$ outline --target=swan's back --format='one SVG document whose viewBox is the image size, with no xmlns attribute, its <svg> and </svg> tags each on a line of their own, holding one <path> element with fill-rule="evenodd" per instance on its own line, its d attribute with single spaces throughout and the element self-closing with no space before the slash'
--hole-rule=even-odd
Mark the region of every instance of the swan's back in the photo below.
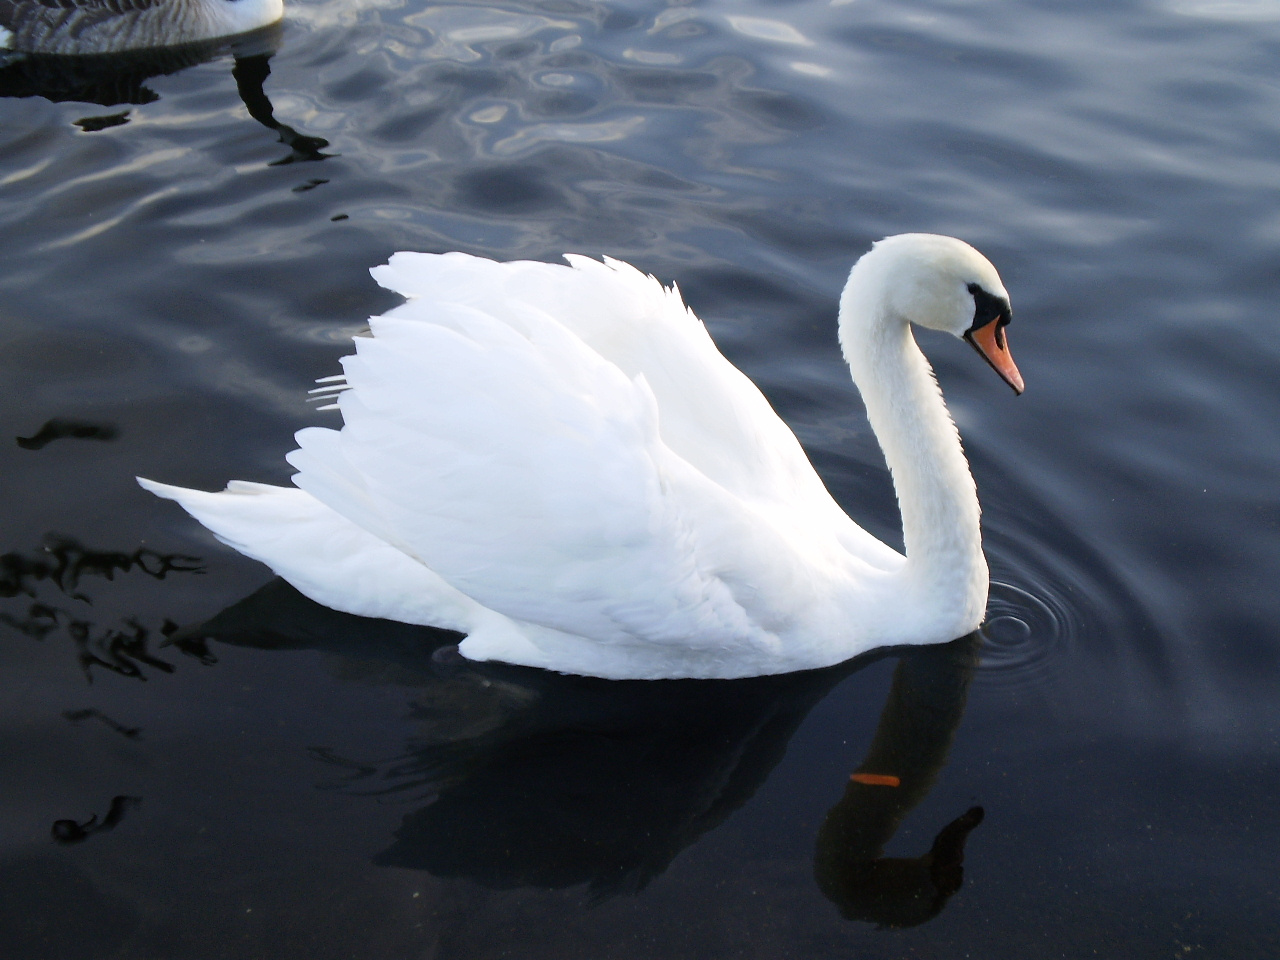
<svg viewBox="0 0 1280 960">
<path fill-rule="evenodd" d="M 107 54 L 156 47 L 180 45 L 248 32 L 277 22 L 283 14 L 283 0 L 0 0 L 0 48 L 31 53 L 75 55 Z"/>
</svg>

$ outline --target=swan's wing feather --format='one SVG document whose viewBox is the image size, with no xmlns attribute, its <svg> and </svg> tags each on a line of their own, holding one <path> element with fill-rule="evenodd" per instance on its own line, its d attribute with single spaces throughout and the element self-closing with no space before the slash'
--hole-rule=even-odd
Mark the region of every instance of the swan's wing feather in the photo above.
<svg viewBox="0 0 1280 960">
<path fill-rule="evenodd" d="M 286 455 L 286 460 L 299 471 L 293 478 L 293 483 L 323 503 L 342 503 L 342 516 L 411 558 L 414 551 L 397 535 L 394 527 L 381 512 L 378 502 L 370 495 L 364 475 L 346 458 L 340 431 L 327 428 L 309 427 L 294 434 L 299 448 Z M 353 396 L 348 402 L 348 409 L 354 409 L 359 401 Z"/>
<path fill-rule="evenodd" d="M 497 319 L 519 324 L 520 312 L 511 310 L 513 303 L 547 314 L 629 377 L 644 375 L 662 410 L 661 434 L 670 447 L 718 483 L 740 495 L 778 495 L 778 472 L 787 473 L 794 465 L 780 461 L 771 427 L 776 423 L 793 446 L 782 455 L 798 454 L 807 473 L 813 473 L 790 432 L 777 418 L 757 389 L 719 353 L 702 323 L 685 307 L 678 293 L 623 262 L 567 255 L 569 266 L 525 261 L 501 263 L 457 253 L 444 254 L 396 253 L 388 264 L 371 271 L 381 284 L 408 297 L 471 306 Z"/>
<path fill-rule="evenodd" d="M 414 301 L 468 306 L 519 327 L 526 310 L 550 316 L 629 378 L 644 377 L 660 410 L 658 430 L 665 445 L 731 495 L 793 514 L 791 521 L 838 538 L 849 551 L 877 567 L 892 566 L 902 558 L 852 522 L 831 498 L 791 430 L 777 416 L 759 389 L 721 355 L 702 322 L 686 307 L 678 291 L 620 261 L 567 255 L 568 266 L 524 261 L 500 263 L 463 254 L 396 253 L 387 264 L 371 271 L 380 284 L 411 299 L 392 314 L 408 318 L 427 316 Z"/>
<path fill-rule="evenodd" d="M 357 354 L 343 361 L 350 389 L 337 400 L 346 422 L 337 443 L 308 444 L 297 483 L 342 513 L 349 508 L 348 494 L 329 478 L 355 468 L 380 521 L 415 556 L 464 594 L 505 616 L 604 642 L 738 643 L 767 640 L 715 569 L 716 546 L 697 539 L 734 524 L 712 522 L 701 503 L 698 525 L 685 522 L 692 472 L 662 444 L 657 432 L 658 406 L 642 377 L 630 378 L 563 326 L 523 302 L 507 303 L 502 320 L 469 305 L 413 301 L 370 323 L 375 337 L 357 340 Z M 721 491 L 717 510 L 733 510 Z M 362 500 L 352 519 L 367 509 Z"/>
</svg>

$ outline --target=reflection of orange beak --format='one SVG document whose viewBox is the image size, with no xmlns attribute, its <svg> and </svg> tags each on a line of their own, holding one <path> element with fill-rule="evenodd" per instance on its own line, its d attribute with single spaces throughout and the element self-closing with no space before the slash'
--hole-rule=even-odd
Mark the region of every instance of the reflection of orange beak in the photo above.
<svg viewBox="0 0 1280 960">
<path fill-rule="evenodd" d="M 1004 330 L 998 317 L 980 328 L 970 330 L 965 334 L 965 338 L 1016 393 L 1021 394 L 1024 390 L 1024 381 L 1016 366 L 1008 349 Z"/>
</svg>

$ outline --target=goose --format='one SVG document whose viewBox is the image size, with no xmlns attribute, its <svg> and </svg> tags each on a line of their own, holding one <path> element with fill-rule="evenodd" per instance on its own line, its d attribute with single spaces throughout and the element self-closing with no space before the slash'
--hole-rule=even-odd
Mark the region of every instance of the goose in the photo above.
<svg viewBox="0 0 1280 960">
<path fill-rule="evenodd" d="M 113 54 L 155 47 L 172 46 L 246 33 L 278 22 L 283 17 L 283 0 L 0 0 L 0 50 L 35 54 L 80 55 Z"/>
<path fill-rule="evenodd" d="M 566 255 L 567 265 L 522 261 L 501 263 L 460 253 L 397 253 L 371 275 L 407 302 L 370 321 L 371 337 L 358 337 L 341 375 L 323 380 L 344 420 L 341 430 L 309 426 L 295 434 L 293 489 L 239 480 L 212 494 L 138 478 L 144 489 L 177 502 L 225 544 L 265 564 L 309 598 L 340 611 L 458 631 L 462 656 L 611 679 L 736 678 L 826 667 L 879 647 L 946 642 L 973 631 L 983 620 L 989 581 L 981 540 L 976 486 L 931 366 L 915 343 L 911 323 L 964 337 L 1018 394 L 1024 384 L 1006 345 L 1009 297 L 991 262 L 962 240 L 929 234 L 903 234 L 879 241 L 855 263 L 839 301 L 838 338 L 893 478 L 902 516 L 905 550 L 902 554 L 861 529 L 832 499 L 794 435 L 751 381 L 727 361 L 678 291 L 618 260 Z"/>
</svg>

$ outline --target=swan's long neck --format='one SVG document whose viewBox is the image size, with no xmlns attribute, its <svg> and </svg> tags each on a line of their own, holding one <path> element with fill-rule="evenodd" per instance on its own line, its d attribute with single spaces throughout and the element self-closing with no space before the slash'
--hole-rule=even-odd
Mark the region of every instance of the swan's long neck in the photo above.
<svg viewBox="0 0 1280 960">
<path fill-rule="evenodd" d="M 870 422 L 890 468 L 901 512 L 907 563 L 901 574 L 909 595 L 940 610 L 945 608 L 961 617 L 980 616 L 987 595 L 988 571 L 982 550 L 976 489 L 954 424 L 946 408 L 931 366 L 918 348 L 907 321 L 889 311 L 880 272 L 863 261 L 855 270 L 841 300 L 840 334 L 843 350 L 864 401 Z"/>
</svg>

